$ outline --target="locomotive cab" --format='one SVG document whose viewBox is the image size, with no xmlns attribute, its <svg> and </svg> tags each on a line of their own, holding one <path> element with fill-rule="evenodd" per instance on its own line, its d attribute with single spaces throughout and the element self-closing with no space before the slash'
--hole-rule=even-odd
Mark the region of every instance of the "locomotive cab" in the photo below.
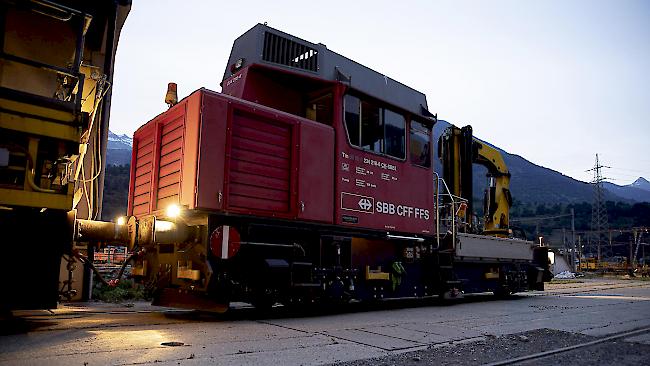
<svg viewBox="0 0 650 366">
<path fill-rule="evenodd" d="M 257 25 L 235 41 L 222 85 L 223 93 L 332 126 L 335 133 L 334 147 L 335 155 L 334 165 L 321 167 L 334 172 L 335 206 L 332 224 L 393 232 L 417 236 L 435 234 L 433 215 L 434 210 L 433 173 L 431 162 L 431 128 L 436 121 L 435 116 L 427 111 L 425 95 L 329 50 L 323 44 L 313 44 L 262 25 Z M 248 52 L 255 45 L 261 45 L 261 52 Z M 317 149 L 331 142 L 322 138 Z"/>
</svg>

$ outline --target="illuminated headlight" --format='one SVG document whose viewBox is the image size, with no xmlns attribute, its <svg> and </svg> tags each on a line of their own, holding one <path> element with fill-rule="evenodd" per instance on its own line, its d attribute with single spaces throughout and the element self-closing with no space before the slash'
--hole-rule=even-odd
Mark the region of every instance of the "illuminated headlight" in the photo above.
<svg viewBox="0 0 650 366">
<path fill-rule="evenodd" d="M 173 222 L 161 220 L 157 220 L 155 223 L 155 228 L 156 232 L 170 232 L 175 228 L 175 224 Z"/>
<path fill-rule="evenodd" d="M 181 212 L 181 207 L 175 204 L 171 204 L 173 205 L 168 206 L 166 210 L 166 216 L 170 218 L 176 218 L 180 216 Z"/>
<path fill-rule="evenodd" d="M 555 253 L 550 251 L 549 250 L 548 255 L 549 264 L 553 265 L 555 261 Z"/>
<path fill-rule="evenodd" d="M 126 217 L 122 216 L 121 216 L 117 218 L 116 223 L 118 225 L 125 225 L 126 223 Z"/>
</svg>

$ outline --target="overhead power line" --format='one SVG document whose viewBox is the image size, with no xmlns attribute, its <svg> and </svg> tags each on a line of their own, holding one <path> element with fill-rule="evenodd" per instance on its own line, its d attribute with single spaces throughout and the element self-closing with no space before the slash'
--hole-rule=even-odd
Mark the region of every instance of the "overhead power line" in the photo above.
<svg viewBox="0 0 650 366">
<path fill-rule="evenodd" d="M 529 217 L 515 218 L 509 220 L 512 222 L 533 222 L 545 220 L 549 220 L 559 218 L 566 217 L 570 217 L 573 215 L 569 213 L 570 214 L 561 214 L 557 215 L 541 216 Z"/>
</svg>

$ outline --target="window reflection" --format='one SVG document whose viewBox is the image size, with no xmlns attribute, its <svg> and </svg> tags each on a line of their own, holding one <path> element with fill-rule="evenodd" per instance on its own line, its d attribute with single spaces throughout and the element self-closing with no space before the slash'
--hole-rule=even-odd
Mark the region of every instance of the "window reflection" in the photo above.
<svg viewBox="0 0 650 366">
<path fill-rule="evenodd" d="M 419 165 L 425 167 L 430 167 L 431 163 L 431 158 L 430 139 L 431 129 L 416 121 L 411 121 L 410 138 L 410 159 L 413 164 Z"/>
<path fill-rule="evenodd" d="M 344 100 L 345 114 L 345 121 L 349 140 L 351 144 L 376 153 L 385 154 L 400 159 L 404 159 L 406 154 L 405 143 L 405 117 L 402 115 L 386 108 L 382 108 L 378 103 L 361 100 L 354 96 L 346 95 Z"/>
</svg>

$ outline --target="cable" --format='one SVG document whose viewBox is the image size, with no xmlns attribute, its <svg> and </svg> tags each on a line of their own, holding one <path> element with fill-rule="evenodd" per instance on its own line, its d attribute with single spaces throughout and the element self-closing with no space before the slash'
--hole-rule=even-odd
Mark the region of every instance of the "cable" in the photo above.
<svg viewBox="0 0 650 366">
<path fill-rule="evenodd" d="M 84 165 L 86 149 L 80 159 L 80 168 L 82 176 L 81 182 L 88 210 L 88 219 L 96 219 L 100 212 L 95 212 L 94 204 L 99 198 L 99 183 L 95 181 L 101 174 L 102 170 L 101 145 L 101 132 L 98 127 L 95 137 L 93 152 L 91 159 L 91 165 L 90 169 L 92 176 L 90 179 L 86 179 Z M 90 123 L 87 131 L 81 139 L 81 144 L 87 144 L 92 134 L 98 113 L 101 109 L 101 102 L 111 87 L 111 83 L 106 80 L 104 76 L 96 81 L 95 85 L 88 95 L 95 91 L 95 103 L 90 118 Z M 95 160 L 98 151 L 99 154 L 97 159 L 99 168 L 96 172 Z M 86 184 L 91 182 L 90 193 Z M 109 86 L 104 88 L 105 83 Z M 92 193 L 92 199 L 89 197 Z"/>
<path fill-rule="evenodd" d="M 102 138 L 101 123 L 100 123 L 97 130 L 96 137 L 96 147 L 95 151 L 98 158 L 98 165 L 97 174 L 95 179 L 100 176 L 104 168 L 102 160 Z M 100 192 L 100 184 L 99 180 L 95 180 L 93 184 L 97 185 L 96 186 L 94 191 L 96 195 L 96 200 L 99 201 L 101 195 Z M 100 201 L 97 206 L 98 208 L 94 214 L 94 219 L 97 219 L 100 213 L 99 208 L 103 205 Z M 104 108 L 98 104 L 98 108 L 101 112 Z M 93 166 L 93 171 L 95 168 Z M 103 95 L 101 98 L 103 99 Z"/>
<path fill-rule="evenodd" d="M 122 265 L 120 270 L 116 279 L 117 280 L 119 281 L 123 275 L 127 265 L 128 265 L 128 263 L 136 257 L 140 255 L 140 252 L 138 252 L 134 251 L 132 254 L 127 257 Z"/>
<path fill-rule="evenodd" d="M 83 159 L 82 161 L 82 166 L 81 171 L 83 183 L 82 184 L 84 195 L 86 202 L 88 210 L 88 214 L 87 218 L 90 219 L 91 217 L 91 212 L 92 206 L 88 195 L 88 191 L 85 180 L 85 170 L 83 167 Z"/>
<path fill-rule="evenodd" d="M 530 217 L 518 218 L 510 219 L 511 222 L 520 222 L 535 221 L 539 221 L 543 220 L 560 218 L 565 217 L 569 217 L 573 215 L 569 214 L 561 214 L 559 215 L 548 216 Z"/>
<path fill-rule="evenodd" d="M 141 253 L 135 252 L 128 256 L 125 260 L 121 267 L 117 277 L 111 281 L 114 283 L 107 281 L 92 262 L 86 257 L 82 255 L 78 252 L 73 253 L 74 257 L 79 259 L 83 263 L 88 265 L 93 271 L 97 276 L 101 282 L 105 285 L 109 287 L 115 287 L 116 285 L 122 277 L 125 271 L 126 267 L 129 263 L 131 261 Z"/>
<path fill-rule="evenodd" d="M 87 264 L 93 271 L 104 285 L 111 287 L 113 287 L 102 275 L 92 262 L 86 257 L 75 251 L 74 256 L 77 258 L 84 264 Z"/>
<path fill-rule="evenodd" d="M 58 191 L 50 189 L 45 189 L 40 187 L 35 184 L 34 179 L 35 175 L 33 171 L 35 168 L 35 160 L 32 156 L 28 149 L 16 144 L 11 144 L 7 145 L 6 144 L 7 148 L 12 147 L 16 149 L 20 150 L 25 154 L 27 161 L 27 166 L 25 179 L 32 190 L 43 193 L 59 193 Z"/>
</svg>

